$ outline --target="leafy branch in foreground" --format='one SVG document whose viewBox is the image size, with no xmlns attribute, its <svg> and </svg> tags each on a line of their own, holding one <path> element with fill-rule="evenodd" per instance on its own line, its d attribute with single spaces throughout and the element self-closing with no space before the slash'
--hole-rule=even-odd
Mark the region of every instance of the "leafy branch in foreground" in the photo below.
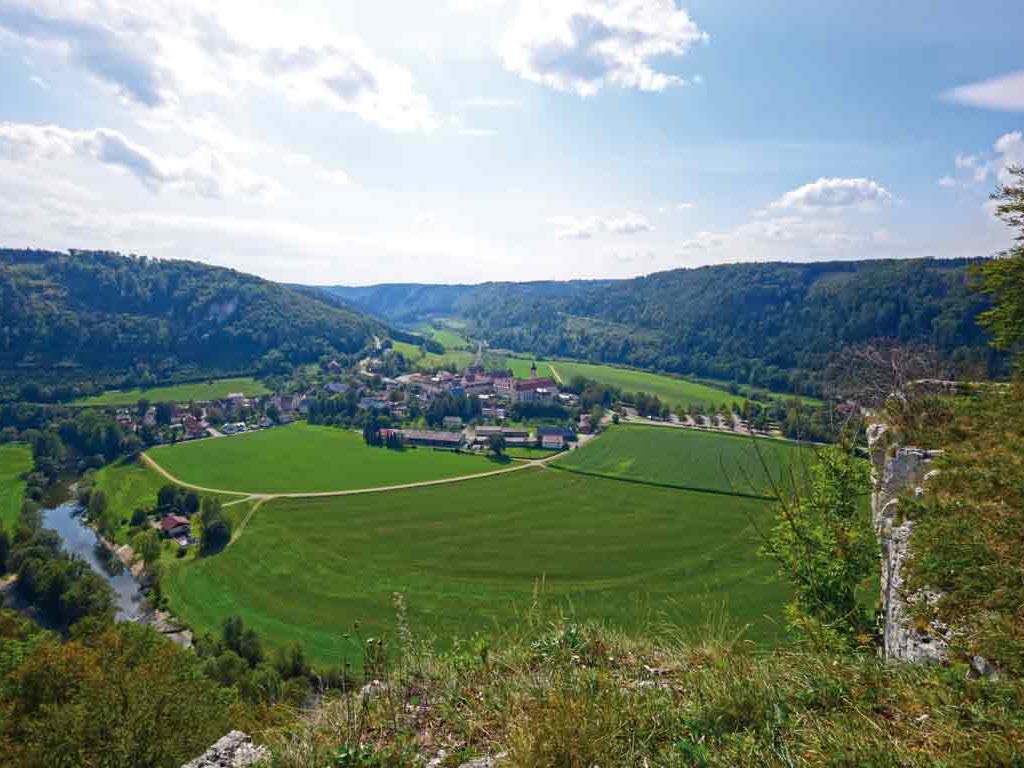
<svg viewBox="0 0 1024 768">
<path fill-rule="evenodd" d="M 786 609 L 791 625 L 806 632 L 815 643 L 825 646 L 843 645 L 870 637 L 873 619 L 858 599 L 860 587 L 877 566 L 877 548 L 865 499 L 870 489 L 869 471 L 866 463 L 838 445 L 820 449 L 810 466 L 807 488 L 803 495 L 779 493 L 775 526 L 766 534 L 762 552 L 778 562 L 780 574 L 794 586 L 794 597 Z"/>
</svg>

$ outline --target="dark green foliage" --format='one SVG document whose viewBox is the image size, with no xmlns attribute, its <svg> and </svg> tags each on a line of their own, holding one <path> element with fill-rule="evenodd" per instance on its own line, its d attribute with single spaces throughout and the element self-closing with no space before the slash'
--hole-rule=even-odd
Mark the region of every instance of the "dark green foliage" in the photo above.
<svg viewBox="0 0 1024 768">
<path fill-rule="evenodd" d="M 973 318 L 989 304 L 971 290 L 966 260 L 944 261 L 926 259 L 798 264 L 775 263 L 726 265 L 665 272 L 630 280 L 558 283 L 492 283 L 476 286 L 386 286 L 331 289 L 359 307 L 389 319 L 408 322 L 434 315 L 458 317 L 468 322 L 467 333 L 500 348 L 706 376 L 806 394 L 818 393 L 825 361 L 844 346 L 880 337 L 932 344 L 951 359 L 997 373 L 1004 358 L 986 349 L 986 337 Z"/>
<path fill-rule="evenodd" d="M 858 599 L 858 593 L 877 566 L 878 549 L 866 499 L 870 486 L 868 465 L 840 446 L 829 446 L 818 451 L 810 465 L 807 492 L 780 491 L 775 526 L 767 535 L 764 552 L 779 563 L 779 571 L 794 587 L 794 600 L 786 609 L 793 627 L 805 632 L 817 643 L 830 647 L 836 640 L 846 644 L 856 639 L 869 640 L 873 618 Z"/>
<path fill-rule="evenodd" d="M 53 380 L 54 369 L 133 372 L 126 380 L 145 385 L 183 371 L 235 371 L 259 369 L 268 353 L 279 352 L 286 363 L 314 360 L 323 354 L 358 351 L 380 326 L 329 302 L 246 274 L 193 262 L 158 260 L 101 252 L 0 251 L 0 370 L 18 370 L 19 376 Z M 21 392 L 22 399 L 33 400 L 44 393 Z"/>
<path fill-rule="evenodd" d="M 423 415 L 427 424 L 432 427 L 438 427 L 442 425 L 445 417 L 452 416 L 460 417 L 465 421 L 473 420 L 480 415 L 481 408 L 479 398 L 475 395 L 455 395 L 449 392 L 442 392 L 431 399 Z"/>
<path fill-rule="evenodd" d="M 231 524 L 224 512 L 220 500 L 215 497 L 207 497 L 203 500 L 201 518 L 203 532 L 201 550 L 203 555 L 211 555 L 222 551 L 229 544 L 231 537 Z"/>
<path fill-rule="evenodd" d="M 993 306 L 981 314 L 978 322 L 994 334 L 993 345 L 1002 350 L 1019 351 L 1024 341 L 1024 167 L 1010 168 L 1010 174 L 1015 180 L 1014 184 L 1003 185 L 992 197 L 998 203 L 997 214 L 1009 226 L 1016 229 L 1016 239 L 1018 244 L 996 259 L 978 265 L 975 272 L 980 278 L 980 290 L 993 296 Z"/>
<path fill-rule="evenodd" d="M 0 665 L 0 752 L 4 766 L 21 767 L 76 768 L 80 766 L 104 766 L 108 768 L 133 768 L 144 765 L 156 768 L 175 768 L 199 754 L 233 726 L 232 705 L 237 696 L 201 674 L 199 661 L 189 652 L 178 647 L 149 627 L 127 622 L 77 634 L 74 640 L 60 645 L 53 637 L 25 627 L 15 633 L 9 616 L 0 613 L 0 647 L 17 652 L 14 658 L 0 653 L 7 664 Z"/>
<path fill-rule="evenodd" d="M 65 553 L 61 548 L 59 538 L 55 532 L 40 528 L 39 514 L 29 505 L 23 510 L 18 531 L 6 557 L 6 567 L 18 575 L 17 588 L 24 599 L 38 607 L 55 625 L 69 627 L 84 619 L 93 618 L 109 623 L 114 613 L 113 594 L 107 582 L 84 562 Z"/>
</svg>

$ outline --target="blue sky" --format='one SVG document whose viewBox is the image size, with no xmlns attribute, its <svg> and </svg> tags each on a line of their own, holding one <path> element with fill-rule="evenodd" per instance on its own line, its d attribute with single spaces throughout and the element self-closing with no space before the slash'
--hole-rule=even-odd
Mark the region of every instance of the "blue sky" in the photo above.
<svg viewBox="0 0 1024 768">
<path fill-rule="evenodd" d="M 102 248 L 207 261 L 286 281 L 350 284 L 628 276 L 677 267 L 750 260 L 986 255 L 1009 245 L 1009 233 L 993 219 L 987 197 L 1010 164 L 1024 162 L 1024 56 L 1020 44 L 1024 5 L 1018 1 L 821 3 L 807 0 L 693 0 L 437 0 L 431 2 L 301 0 L 283 4 L 168 2 L 161 0 L 0 0 L 0 243 L 10 246 Z"/>
</svg>

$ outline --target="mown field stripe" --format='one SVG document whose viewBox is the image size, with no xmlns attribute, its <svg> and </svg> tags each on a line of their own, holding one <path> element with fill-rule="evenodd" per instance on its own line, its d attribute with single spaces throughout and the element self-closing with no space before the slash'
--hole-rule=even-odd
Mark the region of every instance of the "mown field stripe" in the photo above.
<svg viewBox="0 0 1024 768">
<path fill-rule="evenodd" d="M 773 501 L 777 498 L 773 496 L 755 494 L 738 491 L 730 491 L 705 487 L 678 484 L 634 478 L 568 467 L 555 463 L 547 464 L 547 468 L 584 476 L 600 478 L 641 485 L 670 489 L 744 498 L 763 501 Z"/>
<path fill-rule="evenodd" d="M 375 486 L 353 489 L 301 492 L 252 492 L 211 488 L 189 483 L 173 475 L 147 454 L 143 452 L 142 456 L 146 463 L 171 482 L 186 488 L 206 492 L 245 497 L 238 501 L 243 501 L 250 498 L 262 501 L 281 498 L 312 498 L 357 495 L 420 488 L 496 476 L 518 471 L 533 466 L 540 466 L 564 454 L 557 453 L 545 458 L 521 461 L 502 469 L 473 474 L 383 486 Z"/>
</svg>

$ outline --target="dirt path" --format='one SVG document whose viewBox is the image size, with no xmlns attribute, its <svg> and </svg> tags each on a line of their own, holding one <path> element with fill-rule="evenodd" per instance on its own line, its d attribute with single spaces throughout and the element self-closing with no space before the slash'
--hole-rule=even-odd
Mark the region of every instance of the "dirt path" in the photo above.
<svg viewBox="0 0 1024 768">
<path fill-rule="evenodd" d="M 183 487 L 203 492 L 243 497 L 228 503 L 233 504 L 251 499 L 255 499 L 261 503 L 278 498 L 312 498 L 357 495 L 402 490 L 448 484 L 501 475 L 522 470 L 534 466 L 541 466 L 563 454 L 559 453 L 539 459 L 525 460 L 501 469 L 468 475 L 391 485 L 342 490 L 310 492 L 253 492 L 213 488 L 189 483 L 174 476 L 147 454 L 141 454 L 145 463 L 171 482 Z"/>
<path fill-rule="evenodd" d="M 557 384 L 561 386 L 564 385 L 564 379 L 555 367 L 551 362 L 546 362 L 547 365 L 552 374 L 552 376 L 555 380 Z"/>
<path fill-rule="evenodd" d="M 384 486 L 332 491 L 309 492 L 255 493 L 232 490 L 212 488 L 188 483 L 174 476 L 146 453 L 140 454 L 146 464 L 171 482 L 183 487 L 208 493 L 237 496 L 242 497 L 227 503 L 228 506 L 252 500 L 256 502 L 248 512 L 233 534 L 228 546 L 232 545 L 239 539 L 258 509 L 269 501 L 280 498 L 312 498 L 346 496 L 379 493 L 448 484 L 501 475 L 524 470 L 535 466 L 540 467 L 563 454 L 559 452 L 541 459 L 518 461 L 512 465 L 502 469 L 469 475 Z"/>
</svg>

